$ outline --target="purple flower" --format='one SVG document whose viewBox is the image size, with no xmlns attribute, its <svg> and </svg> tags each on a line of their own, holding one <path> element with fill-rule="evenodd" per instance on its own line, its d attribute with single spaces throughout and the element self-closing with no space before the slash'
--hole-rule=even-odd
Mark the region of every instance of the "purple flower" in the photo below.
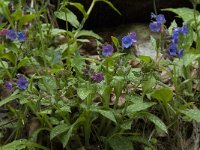
<svg viewBox="0 0 200 150">
<path fill-rule="evenodd" d="M 131 38 L 133 43 L 136 43 L 137 41 L 136 33 L 135 32 L 131 32 L 128 36 L 130 36 L 130 38 Z"/>
<path fill-rule="evenodd" d="M 150 30 L 153 32 L 160 32 L 161 30 L 161 23 L 155 22 L 153 22 L 149 24 Z"/>
<path fill-rule="evenodd" d="M 111 55 L 113 53 L 114 49 L 112 45 L 108 44 L 107 44 L 103 46 L 102 50 L 102 54 L 107 57 Z"/>
<path fill-rule="evenodd" d="M 177 52 L 178 53 L 178 57 L 181 58 L 183 55 L 184 49 L 182 49 Z"/>
<path fill-rule="evenodd" d="M 11 41 L 15 40 L 17 36 L 16 32 L 12 29 L 8 30 L 6 34 L 7 38 L 11 40 Z"/>
<path fill-rule="evenodd" d="M 4 86 L 5 86 L 5 88 L 9 90 L 10 91 L 11 91 L 13 87 L 11 82 L 6 82 Z"/>
<path fill-rule="evenodd" d="M 180 29 L 180 33 L 183 33 L 181 34 L 186 35 L 188 33 L 188 29 L 186 25 L 183 25 Z"/>
<path fill-rule="evenodd" d="M 178 44 L 178 40 L 180 32 L 180 28 L 177 28 L 173 31 L 172 36 L 172 42 L 176 44 Z"/>
<path fill-rule="evenodd" d="M 0 32 L 0 36 L 6 36 L 6 35 L 8 31 L 7 29 L 2 29 Z"/>
<path fill-rule="evenodd" d="M 171 56 L 176 56 L 177 49 L 177 45 L 173 43 L 174 44 L 171 44 L 169 48 L 169 52 Z"/>
<path fill-rule="evenodd" d="M 19 32 L 17 33 L 18 39 L 20 42 L 24 42 L 26 40 L 26 36 L 24 32 Z"/>
<path fill-rule="evenodd" d="M 124 36 L 122 39 L 122 44 L 124 48 L 128 48 L 133 44 L 133 40 L 131 36 L 127 35 L 129 36 Z"/>
<path fill-rule="evenodd" d="M 156 16 L 156 19 L 157 23 L 161 23 L 162 24 L 166 22 L 165 18 L 163 14 L 160 14 Z"/>
<path fill-rule="evenodd" d="M 25 78 L 21 77 L 20 77 L 17 82 L 17 85 L 19 89 L 24 90 L 28 88 L 28 82 Z"/>
<path fill-rule="evenodd" d="M 97 73 L 96 74 L 92 76 L 92 80 L 97 81 L 95 82 L 100 83 L 103 79 L 104 81 L 104 74 L 101 72 Z"/>
</svg>

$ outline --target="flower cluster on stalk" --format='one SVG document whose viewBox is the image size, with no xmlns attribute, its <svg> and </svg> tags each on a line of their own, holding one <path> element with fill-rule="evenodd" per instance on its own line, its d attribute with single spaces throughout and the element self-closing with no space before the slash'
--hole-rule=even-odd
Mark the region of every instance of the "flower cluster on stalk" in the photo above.
<svg viewBox="0 0 200 150">
<path fill-rule="evenodd" d="M 20 31 L 21 32 L 16 32 L 15 30 L 11 29 L 7 30 L 9 29 L 2 29 L 0 32 L 0 36 L 4 36 L 8 39 L 12 41 L 15 41 L 13 40 L 17 39 L 21 42 L 24 42 L 26 39 L 26 34 L 24 32 Z"/>
<path fill-rule="evenodd" d="M 100 83 L 103 79 L 104 81 L 104 76 L 103 72 L 98 72 L 100 73 L 97 73 L 92 76 L 92 80 L 98 83 Z"/>
<path fill-rule="evenodd" d="M 134 32 L 132 32 L 122 38 L 122 44 L 124 48 L 128 48 L 132 46 L 133 44 L 137 42 L 137 40 L 136 33 Z"/>
<path fill-rule="evenodd" d="M 179 36 L 181 35 L 185 35 L 183 36 L 187 35 L 188 31 L 188 29 L 186 25 L 184 25 L 181 27 L 175 28 L 173 32 L 171 38 L 172 36 L 172 42 L 169 48 L 169 54 L 172 56 L 178 56 L 179 58 L 183 56 L 184 49 L 178 49 L 179 40 Z"/>
<path fill-rule="evenodd" d="M 21 76 L 19 76 L 17 81 L 16 82 L 18 89 L 22 90 L 26 90 L 28 87 L 28 80 Z M 13 87 L 13 82 L 7 81 L 4 83 L 4 86 L 7 90 L 12 91 Z"/>
<path fill-rule="evenodd" d="M 152 19 L 155 19 L 155 21 L 151 22 L 149 25 L 150 30 L 153 32 L 161 32 L 162 30 L 162 25 L 166 22 L 165 18 L 163 14 L 156 15 L 152 13 L 151 16 Z"/>
<path fill-rule="evenodd" d="M 109 44 L 105 44 L 104 46 L 103 44 L 102 50 L 102 54 L 107 57 L 111 55 L 112 54 L 114 50 L 113 46 Z"/>
</svg>

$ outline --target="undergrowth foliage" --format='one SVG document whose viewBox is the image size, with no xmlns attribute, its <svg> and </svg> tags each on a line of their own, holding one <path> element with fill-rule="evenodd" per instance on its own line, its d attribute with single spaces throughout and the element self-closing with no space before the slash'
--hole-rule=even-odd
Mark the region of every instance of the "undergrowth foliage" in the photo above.
<svg viewBox="0 0 200 150">
<path fill-rule="evenodd" d="M 137 49 L 138 40 L 136 32 L 127 33 L 122 39 L 112 36 L 112 42 L 104 43 L 101 37 L 92 31 L 84 30 L 84 25 L 91 13 L 97 2 L 103 2 L 109 5 L 117 13 L 121 13 L 107 0 L 93 0 L 87 11 L 81 3 L 62 0 L 58 5 L 57 10 L 53 12 L 49 1 L 27 1 L 11 2 L 7 0 L 0 0 L 0 12 L 3 17 L 3 22 L 0 26 L 0 123 L 0 142 L 2 150 L 39 149 L 64 149 L 68 150 L 83 149 L 127 150 L 140 149 L 150 150 L 159 149 L 186 149 L 190 146 L 188 134 L 191 128 L 196 129 L 200 118 L 199 103 L 200 89 L 199 78 L 200 52 L 199 13 L 196 9 L 199 1 L 192 1 L 195 9 L 183 8 L 167 8 L 163 10 L 175 13 L 184 20 L 183 27 L 178 27 L 174 19 L 169 28 L 165 27 L 166 17 L 162 14 L 151 14 L 151 20 L 149 27 L 152 32 L 156 32 L 159 36 L 151 36 L 151 42 L 157 54 L 155 58 L 148 56 L 138 56 L 131 49 Z M 91 38 L 95 39 L 98 54 L 98 58 L 82 53 L 82 44 L 91 42 Z M 66 29 L 59 29 L 56 25 L 56 18 L 66 21 Z M 77 16 L 70 10 L 74 6 L 83 16 L 82 20 L 78 20 Z"/>
</svg>

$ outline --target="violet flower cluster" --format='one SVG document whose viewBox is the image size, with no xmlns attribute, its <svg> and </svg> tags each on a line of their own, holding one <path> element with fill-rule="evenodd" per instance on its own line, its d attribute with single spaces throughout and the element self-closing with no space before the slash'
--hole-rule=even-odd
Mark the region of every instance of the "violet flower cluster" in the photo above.
<svg viewBox="0 0 200 150">
<path fill-rule="evenodd" d="M 184 49 L 178 49 L 179 35 L 185 35 L 183 36 L 187 35 L 188 31 L 188 29 L 186 25 L 184 25 L 181 27 L 175 28 L 173 32 L 171 38 L 172 36 L 172 42 L 169 48 L 169 54 L 172 56 L 178 56 L 179 58 L 183 56 Z"/>
<path fill-rule="evenodd" d="M 157 20 L 152 22 L 149 24 L 150 31 L 151 30 L 153 32 L 161 32 L 162 28 L 162 25 L 166 22 L 165 18 L 163 14 L 156 15 L 152 13 L 151 16 L 151 18 Z"/>
<path fill-rule="evenodd" d="M 97 73 L 92 76 L 92 80 L 93 80 L 98 83 L 100 83 L 103 79 L 104 81 L 104 76 L 103 72 L 98 72 L 100 73 Z"/>
<path fill-rule="evenodd" d="M 137 42 L 137 40 L 136 33 L 134 32 L 129 33 L 128 35 L 123 37 L 122 40 L 122 44 L 124 48 L 128 48 L 132 46 L 133 44 Z"/>
<path fill-rule="evenodd" d="M 18 89 L 22 90 L 26 90 L 28 87 L 28 80 L 27 80 L 23 77 L 19 77 L 19 79 L 17 81 L 17 85 Z M 7 81 L 6 81 L 4 85 L 5 88 L 10 91 L 13 89 L 13 84 L 11 82 Z"/>
<path fill-rule="evenodd" d="M 21 42 L 24 42 L 26 40 L 26 36 L 25 33 L 20 31 L 21 32 L 17 32 L 12 29 L 7 30 L 9 29 L 2 29 L 0 32 L 0 36 L 4 36 L 8 39 L 12 41 L 15 41 L 13 40 L 17 39 Z"/>
<path fill-rule="evenodd" d="M 113 46 L 109 44 L 105 44 L 104 46 L 103 44 L 102 50 L 102 54 L 107 57 L 111 55 L 112 54 L 114 50 Z"/>
</svg>

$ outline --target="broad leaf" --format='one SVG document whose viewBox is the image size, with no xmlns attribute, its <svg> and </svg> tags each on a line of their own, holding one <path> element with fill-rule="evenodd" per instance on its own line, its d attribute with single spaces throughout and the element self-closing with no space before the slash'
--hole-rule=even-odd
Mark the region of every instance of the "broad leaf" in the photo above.
<svg viewBox="0 0 200 150">
<path fill-rule="evenodd" d="M 95 38 L 99 40 L 102 40 L 102 38 L 97 34 L 92 31 L 86 30 L 81 30 L 81 32 L 80 30 L 76 36 L 77 38 L 83 36 L 90 36 Z"/>
<path fill-rule="evenodd" d="M 20 28 L 24 25 L 30 21 L 32 21 L 36 16 L 36 14 L 29 14 L 22 16 L 19 21 L 19 28 Z"/>
<path fill-rule="evenodd" d="M 92 109 L 92 111 L 100 113 L 101 115 L 116 123 L 117 124 L 115 117 L 112 111 L 108 110 Z"/>
<path fill-rule="evenodd" d="M 189 110 L 185 110 L 179 111 L 184 114 L 188 117 L 197 121 L 198 122 L 200 122 L 200 110 L 198 109 L 187 109 Z"/>
<path fill-rule="evenodd" d="M 79 22 L 76 15 L 71 11 L 69 9 L 65 8 L 66 9 L 62 8 L 64 9 L 57 11 L 54 13 L 56 17 L 60 19 L 68 22 L 73 26 L 77 28 L 78 28 L 80 23 Z"/>
<path fill-rule="evenodd" d="M 158 128 L 167 133 L 167 127 L 166 126 L 161 119 L 154 115 L 150 113 L 145 112 L 144 114 L 143 112 L 144 116 L 145 117 L 155 124 Z"/>
<path fill-rule="evenodd" d="M 37 148 L 43 150 L 47 150 L 49 149 L 45 147 L 33 142 L 31 142 L 25 139 L 19 139 L 21 140 L 16 140 L 8 144 L 1 147 L 1 150 L 19 150 L 28 149 Z"/>
<path fill-rule="evenodd" d="M 160 89 L 156 89 L 151 95 L 152 97 L 158 100 L 165 102 L 165 103 L 171 100 L 172 100 L 173 94 L 173 92 L 168 88 L 162 88 Z"/>
<path fill-rule="evenodd" d="M 157 103 L 151 102 L 140 102 L 142 103 L 137 103 L 129 105 L 126 110 L 128 114 L 129 113 L 131 114 L 142 110 L 144 110 L 156 104 Z"/>
<path fill-rule="evenodd" d="M 62 133 L 67 132 L 65 131 L 69 130 L 70 126 L 66 124 L 63 124 L 59 125 L 53 128 L 50 133 L 50 140 L 51 140 L 55 137 L 61 134 Z"/>
<path fill-rule="evenodd" d="M 165 8 L 167 9 L 163 9 L 161 10 L 168 11 L 172 12 L 176 14 L 180 17 L 183 18 L 184 23 L 185 22 L 187 22 L 194 18 L 194 10 L 189 8 Z M 198 14 L 200 13 L 198 12 L 197 12 Z"/>
<path fill-rule="evenodd" d="M 120 136 L 114 136 L 112 137 L 108 140 L 108 141 L 113 150 L 133 150 L 133 145 L 131 141 L 126 137 Z"/>
</svg>

